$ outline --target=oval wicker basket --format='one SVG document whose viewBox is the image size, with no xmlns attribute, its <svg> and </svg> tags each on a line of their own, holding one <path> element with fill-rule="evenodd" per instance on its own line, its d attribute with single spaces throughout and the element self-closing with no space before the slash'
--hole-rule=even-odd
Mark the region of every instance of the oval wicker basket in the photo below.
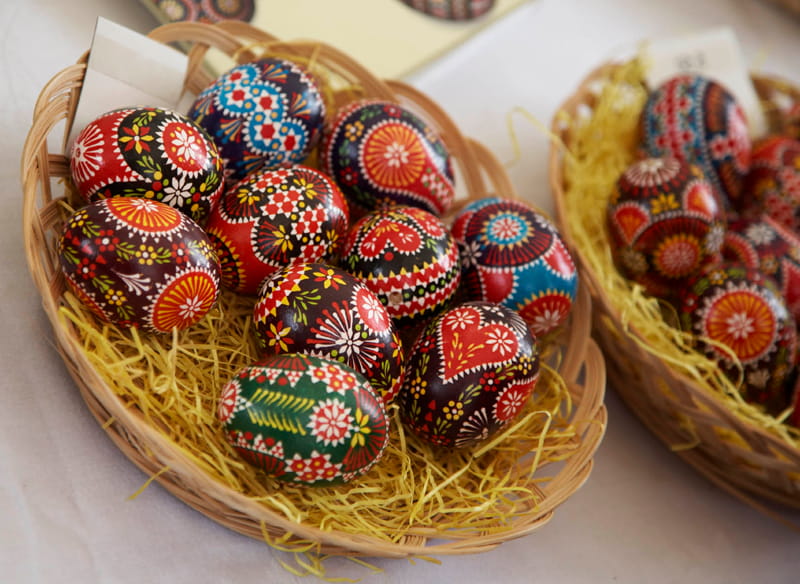
<svg viewBox="0 0 800 584">
<path fill-rule="evenodd" d="M 324 554 L 400 557 L 474 553 L 488 550 L 507 540 L 525 535 L 547 523 L 554 511 L 586 481 L 606 425 L 604 359 L 590 336 L 591 303 L 583 285 L 568 324 L 558 340 L 560 359 L 556 369 L 569 394 L 568 420 L 574 432 L 569 440 L 549 446 L 546 435 L 543 442 L 524 441 L 524 456 L 520 456 L 515 481 L 538 497 L 508 497 L 504 503 L 509 513 L 493 527 L 453 529 L 452 524 L 437 524 L 438 516 L 426 517 L 423 525 L 410 524 L 387 540 L 379 523 L 357 534 L 292 518 L 260 499 L 213 478 L 174 442 L 168 429 L 152 423 L 142 410 L 112 389 L 88 356 L 76 327 L 59 315 L 65 304 L 65 285 L 58 266 L 56 242 L 65 218 L 63 199 L 68 196 L 68 162 L 63 154 L 49 150 L 48 138 L 67 137 L 80 93 L 88 55 L 61 72 L 45 86 L 35 107 L 33 123 L 24 148 L 21 169 L 24 196 L 23 223 L 29 267 L 54 331 L 57 346 L 89 409 L 121 451 L 143 471 L 184 502 L 232 530 L 272 543 L 279 537 L 280 548 L 292 551 L 312 549 Z M 149 36 L 164 43 L 180 43 L 189 50 L 189 64 L 185 84 L 195 94 L 212 79 L 203 66 L 203 55 L 212 46 L 242 62 L 255 58 L 257 48 L 270 54 L 293 55 L 325 68 L 328 76 L 347 89 L 334 94 L 334 101 L 361 95 L 396 100 L 413 109 L 437 129 L 451 151 L 467 199 L 495 193 L 516 196 L 504 169 L 482 145 L 461 135 L 451 120 L 429 99 L 404 83 L 378 80 L 357 63 L 330 46 L 315 42 L 282 42 L 243 23 L 230 22 L 213 25 L 193 23 L 169 24 L 156 29 Z M 558 463 L 531 466 L 531 459 L 539 458 L 538 447 L 555 449 Z"/>
<path fill-rule="evenodd" d="M 774 503 L 800 509 L 800 452 L 798 434 L 746 404 L 731 408 L 732 400 L 719 391 L 710 389 L 681 369 L 680 363 L 669 363 L 654 349 L 652 333 L 648 339 L 632 314 L 639 307 L 632 307 L 633 287 L 622 287 L 623 292 L 612 291 L 607 278 L 612 265 L 598 254 L 587 253 L 589 245 L 575 243 L 590 230 L 588 216 L 573 204 L 577 191 L 572 186 L 576 181 L 568 160 L 576 149 L 586 152 L 605 138 L 598 133 L 578 147 L 577 128 L 598 111 L 602 87 L 623 82 L 616 76 L 629 62 L 604 64 L 589 74 L 556 113 L 551 126 L 554 136 L 562 142 L 551 147 L 549 167 L 559 225 L 565 238 L 575 250 L 593 299 L 593 337 L 598 341 L 606 356 L 609 384 L 635 414 L 660 440 L 703 475 L 725 490 L 775 518 L 790 524 L 787 508 L 775 507 Z M 796 98 L 795 90 L 782 78 L 754 75 L 753 81 L 771 124 L 778 124 L 776 93 Z M 592 227 L 596 238 L 604 238 L 606 201 L 613 188 L 613 182 L 597 184 Z M 635 139 L 616 147 L 631 149 L 631 162 L 636 148 Z M 619 157 L 616 178 L 625 169 L 624 157 Z M 647 93 L 640 76 L 637 91 Z M 638 113 L 624 111 L 626 116 L 638 118 Z M 637 317 L 644 319 L 649 317 L 643 312 Z M 604 239 L 593 247 L 603 246 Z"/>
</svg>

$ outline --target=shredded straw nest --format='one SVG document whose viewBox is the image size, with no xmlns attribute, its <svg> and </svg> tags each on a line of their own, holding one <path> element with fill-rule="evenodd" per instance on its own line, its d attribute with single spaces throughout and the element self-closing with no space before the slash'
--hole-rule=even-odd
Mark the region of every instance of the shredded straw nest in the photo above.
<svg viewBox="0 0 800 584">
<path fill-rule="evenodd" d="M 395 406 L 389 406 L 390 442 L 382 460 L 365 475 L 341 487 L 310 488 L 280 483 L 241 461 L 227 442 L 215 414 L 220 390 L 236 371 L 258 357 L 250 322 L 254 299 L 223 291 L 218 305 L 195 327 L 169 335 L 150 335 L 100 322 L 66 289 L 57 264 L 56 243 L 65 219 L 78 203 L 70 185 L 68 163 L 63 154 L 48 152 L 48 137 L 65 119 L 67 135 L 85 70 L 86 58 L 55 76 L 41 93 L 23 155 L 24 230 L 30 268 L 55 332 L 58 347 L 89 408 L 121 450 L 142 469 L 154 479 L 191 506 L 232 529 L 296 554 L 297 571 L 323 574 L 321 554 L 409 557 L 479 552 L 538 529 L 587 478 L 606 424 L 604 360 L 589 334 L 592 307 L 583 285 L 568 324 L 557 336 L 544 340 L 542 373 L 534 396 L 518 420 L 488 443 L 460 451 L 441 451 L 403 432 Z M 150 35 L 163 42 L 190 42 L 186 87 L 195 94 L 212 79 L 201 65 L 205 51 L 214 46 L 241 62 L 252 59 L 259 51 L 303 61 L 317 76 L 330 107 L 358 96 L 382 97 L 403 102 L 433 124 L 454 156 L 464 200 L 494 194 L 516 197 L 505 171 L 482 145 L 461 136 L 450 120 L 428 98 L 402 83 L 379 81 L 346 56 L 321 43 L 285 43 L 239 22 L 214 25 L 186 23 L 161 26 Z"/>
<path fill-rule="evenodd" d="M 734 383 L 721 373 L 715 362 L 693 348 L 691 336 L 669 325 L 658 300 L 648 296 L 640 286 L 630 283 L 615 269 L 607 237 L 606 207 L 619 175 L 635 160 L 639 137 L 639 118 L 648 94 L 644 81 L 645 64 L 640 58 L 618 63 L 609 63 L 592 72 L 555 115 L 552 125 L 555 142 L 551 150 L 550 169 L 559 222 L 566 239 L 572 243 L 590 285 L 594 302 L 594 335 L 605 350 L 610 383 L 643 422 L 674 450 L 714 482 L 772 515 L 781 514 L 768 509 L 757 499 L 767 499 L 800 508 L 800 430 L 783 423 L 788 414 L 775 418 L 744 402 Z M 792 91 L 782 79 L 757 76 L 755 84 L 767 109 L 768 119 L 775 119 L 775 92 Z"/>
</svg>

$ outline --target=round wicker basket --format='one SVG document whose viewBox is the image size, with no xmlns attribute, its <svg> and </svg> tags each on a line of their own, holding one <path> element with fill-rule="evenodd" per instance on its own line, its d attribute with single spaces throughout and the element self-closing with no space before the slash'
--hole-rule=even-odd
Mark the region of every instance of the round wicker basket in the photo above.
<svg viewBox="0 0 800 584">
<path fill-rule="evenodd" d="M 746 404 L 731 408 L 731 399 L 692 378 L 676 361 L 668 362 L 653 348 L 653 335 L 648 336 L 635 324 L 653 316 L 639 315 L 640 320 L 632 319 L 633 286 L 611 292 L 608 277 L 610 264 L 575 242 L 589 229 L 586 213 L 581 213 L 574 201 L 577 191 L 573 188 L 574 178 L 568 159 L 577 145 L 576 131 L 581 120 L 591 119 L 598 110 L 603 86 L 621 83 L 616 74 L 630 62 L 604 64 L 589 74 L 572 95 L 563 102 L 550 127 L 560 143 L 551 148 L 549 164 L 550 176 L 560 229 L 575 250 L 593 299 L 593 335 L 606 355 L 609 383 L 632 411 L 664 444 L 714 483 L 760 510 L 787 523 L 788 507 L 800 508 L 800 451 L 796 432 Z M 796 92 L 785 80 L 766 76 L 754 76 L 754 84 L 771 123 L 778 123 L 776 92 L 795 98 Z M 606 201 L 598 194 L 592 230 L 598 231 L 597 217 L 605 217 Z M 610 195 L 614 184 L 604 184 L 597 189 Z M 620 149 L 637 147 L 632 141 L 615 146 Z M 579 146 L 585 152 L 593 148 L 592 143 L 584 143 Z M 638 120 L 636 112 L 625 111 L 625 115 Z M 592 138 L 599 144 L 605 138 L 598 134 Z M 635 91 L 646 91 L 640 81 Z"/>
<path fill-rule="evenodd" d="M 33 123 L 24 148 L 21 169 L 24 197 L 23 215 L 25 244 L 31 273 L 41 295 L 44 309 L 53 327 L 56 344 L 89 409 L 124 455 L 178 498 L 226 527 L 257 539 L 279 540 L 281 549 L 292 551 L 312 549 L 322 554 L 404 557 L 474 553 L 488 550 L 507 540 L 529 534 L 548 522 L 556 508 L 570 497 L 586 480 L 593 466 L 592 459 L 606 428 L 604 359 L 590 336 L 591 302 L 583 286 L 568 323 L 557 342 L 559 357 L 557 371 L 569 393 L 568 419 L 575 434 L 557 447 L 558 463 L 530 466 L 544 444 L 525 440 L 526 455 L 520 457 L 517 484 L 538 494 L 537 498 L 510 497 L 505 503 L 510 512 L 492 528 L 453 529 L 451 524 L 438 525 L 436 516 L 426 518 L 423 526 L 410 524 L 387 541 L 379 525 L 354 533 L 295 519 L 263 501 L 210 476 L 174 442 L 168 428 L 151 423 L 142 410 L 110 388 L 95 363 L 89 359 L 76 326 L 58 315 L 65 304 L 65 286 L 59 268 L 55 244 L 65 219 L 63 200 L 68 196 L 68 159 L 59 151 L 51 151 L 49 146 L 69 133 L 86 68 L 88 54 L 58 74 L 45 86 L 35 107 Z M 311 60 L 347 89 L 333 95 L 335 101 L 359 95 L 395 100 L 415 110 L 439 132 L 452 154 L 466 199 L 497 193 L 516 196 L 504 169 L 482 145 L 461 135 L 451 120 L 431 100 L 402 82 L 377 80 L 359 64 L 330 46 L 314 42 L 283 42 L 244 23 L 228 22 L 215 25 L 192 23 L 168 24 L 154 30 L 149 36 L 163 43 L 180 43 L 190 51 L 185 86 L 196 93 L 212 80 L 202 61 L 211 46 L 242 62 L 253 59 L 257 50 Z"/>
</svg>

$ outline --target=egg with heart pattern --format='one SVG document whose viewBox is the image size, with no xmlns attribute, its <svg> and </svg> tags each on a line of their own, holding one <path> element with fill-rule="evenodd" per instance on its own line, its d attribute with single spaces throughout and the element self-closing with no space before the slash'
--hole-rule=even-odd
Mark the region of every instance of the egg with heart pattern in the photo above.
<svg viewBox="0 0 800 584">
<path fill-rule="evenodd" d="M 254 171 L 303 163 L 320 139 L 325 119 L 326 106 L 316 80 L 303 65 L 283 58 L 267 57 L 235 66 L 221 75 L 200 92 L 188 112 L 188 116 L 207 131 L 217 146 L 224 161 L 226 179 L 229 187 Z"/>
<path fill-rule="evenodd" d="M 444 447 L 463 447 L 485 440 L 507 425 L 521 413 L 535 388 L 539 374 L 539 346 L 524 320 L 514 311 L 499 304 L 477 301 L 459 304 L 441 313 L 427 324 L 412 347 L 407 360 L 405 377 L 398 399 L 402 420 L 405 426 L 426 441 Z"/>
<path fill-rule="evenodd" d="M 410 110 L 394 102 L 371 99 L 355 100 L 341 108 L 326 128 L 321 150 L 321 162 L 326 173 L 330 175 L 359 213 L 374 210 L 386 204 L 415 206 L 439 216 L 449 209 L 455 196 L 454 175 L 450 153 L 442 139 L 435 132 L 432 127 Z"/>
<path fill-rule="evenodd" d="M 367 471 L 380 460 L 388 443 L 388 421 L 383 403 L 363 376 L 340 362 L 309 355 L 291 353 L 272 356 L 240 369 L 222 389 L 217 408 L 217 416 L 222 425 L 225 438 L 245 461 L 280 481 L 307 486 L 330 486 L 348 482 Z"/>
</svg>

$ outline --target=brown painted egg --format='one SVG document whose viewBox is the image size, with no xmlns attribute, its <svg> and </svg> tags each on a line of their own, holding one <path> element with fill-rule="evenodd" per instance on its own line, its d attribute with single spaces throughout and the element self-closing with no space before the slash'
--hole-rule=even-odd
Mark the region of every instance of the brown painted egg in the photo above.
<svg viewBox="0 0 800 584">
<path fill-rule="evenodd" d="M 526 323 L 517 313 L 499 304 L 474 301 L 460 304 L 443 312 L 426 325 L 409 353 L 405 378 L 398 400 L 404 425 L 425 440 L 440 446 L 463 447 L 486 439 L 515 419 L 526 404 L 535 387 L 539 372 L 539 348 Z"/>
<path fill-rule="evenodd" d="M 697 165 L 723 197 L 727 210 L 742 194 L 742 181 L 750 166 L 751 144 L 745 112 L 732 94 L 721 84 L 711 79 L 698 75 L 679 75 L 669 79 L 650 93 L 641 116 L 642 148 L 648 157 L 675 157 L 687 163 Z"/>
<path fill-rule="evenodd" d="M 298 63 L 275 57 L 265 58 L 235 66 L 216 79 L 198 95 L 187 115 L 204 128 L 215 142 L 224 161 L 226 181 L 229 186 L 243 179 L 250 173 L 304 162 L 321 137 L 325 116 L 325 104 L 316 81 L 306 68 Z"/>
<path fill-rule="evenodd" d="M 711 266 L 696 276 L 684 292 L 680 312 L 680 318 L 683 329 L 695 335 L 698 348 L 717 361 L 721 371 L 735 381 L 744 373 L 740 391 L 746 401 L 763 405 L 773 415 L 787 406 L 785 386 L 797 362 L 797 334 L 796 325 L 779 290 L 773 281 L 759 271 L 734 263 L 724 263 L 717 266 Z M 730 353 L 736 356 L 743 370 L 740 370 Z"/>
<path fill-rule="evenodd" d="M 83 128 L 72 145 L 70 156 L 70 168 L 73 181 L 80 194 L 87 202 L 117 196 L 129 196 L 153 199 L 167 204 L 183 212 L 202 225 L 224 190 L 222 160 L 214 144 L 205 132 L 189 118 L 177 112 L 165 109 L 141 107 L 115 110 L 102 115 Z"/>
<path fill-rule="evenodd" d="M 123 327 L 136 327 L 153 332 L 167 332 L 174 328 L 183 329 L 195 324 L 214 306 L 219 293 L 220 268 L 216 255 L 205 233 L 194 221 L 170 206 L 153 200 L 131 197 L 116 197 L 97 201 L 77 210 L 67 221 L 59 243 L 60 264 L 70 289 L 100 318 Z"/>
<path fill-rule="evenodd" d="M 773 279 L 777 285 L 794 319 L 800 324 L 800 237 L 770 217 L 764 216 L 759 220 L 739 220 L 730 225 L 723 240 L 722 253 L 726 260 L 736 262 L 757 270 Z"/>
<path fill-rule="evenodd" d="M 290 168 L 275 169 L 251 174 L 226 192 L 210 217 L 206 229 L 221 261 L 223 285 L 238 293 L 255 295 L 265 277 L 295 261 L 311 262 L 333 259 L 348 225 L 348 207 L 338 188 L 326 175 L 309 167 L 298 165 Z"/>
<path fill-rule="evenodd" d="M 376 295 L 398 325 L 405 326 L 433 315 L 444 307 L 453 297 L 460 281 L 460 270 L 457 245 L 445 225 L 437 216 L 418 208 L 405 206 L 373 211 L 352 224 L 342 245 L 340 265 L 347 271 L 363 281 Z"/>
<path fill-rule="evenodd" d="M 766 214 L 800 235 L 800 141 L 783 136 L 773 136 L 757 142 L 754 146 L 750 170 L 744 181 L 744 196 L 740 202 L 739 209 L 743 217 L 754 219 Z"/>
<path fill-rule="evenodd" d="M 388 422 L 382 401 L 360 374 L 339 362 L 308 355 L 287 354 L 273 356 L 241 369 L 223 388 L 218 406 L 218 419 L 222 422 L 226 438 L 243 459 L 281 481 L 310 486 L 327 486 L 345 483 L 366 472 L 381 458 L 388 443 Z"/>
<path fill-rule="evenodd" d="M 619 178 L 607 208 L 607 221 L 612 254 L 616 264 L 624 276 L 641 285 L 653 296 L 666 299 L 671 298 L 683 284 L 706 264 L 717 261 L 725 227 L 725 216 L 720 199 L 699 168 L 674 158 L 650 158 L 632 163 Z"/>
<path fill-rule="evenodd" d="M 498 303 L 518 312 L 528 323 L 535 335 L 542 336 L 554 330 L 564 322 L 568 316 L 577 293 L 578 275 L 574 262 L 555 226 L 540 213 L 523 201 L 496 197 L 487 197 L 471 202 L 455 215 L 451 231 L 459 247 L 462 264 L 462 286 L 467 300 L 480 300 Z"/>
<path fill-rule="evenodd" d="M 310 354 L 342 362 L 363 374 L 387 405 L 399 391 L 404 368 L 401 342 L 388 312 L 377 297 L 363 282 L 342 269 L 322 263 L 296 262 L 275 272 L 262 283 L 253 315 L 256 337 L 264 355 L 291 352 Z"/>
<path fill-rule="evenodd" d="M 321 153 L 323 168 L 336 182 L 351 203 L 362 212 L 376 209 L 387 204 L 416 206 L 439 216 L 449 210 L 454 197 L 454 176 L 450 155 L 445 144 L 429 125 L 412 112 L 393 102 L 367 99 L 353 102 L 340 109 L 331 124 L 326 128 Z"/>
</svg>

